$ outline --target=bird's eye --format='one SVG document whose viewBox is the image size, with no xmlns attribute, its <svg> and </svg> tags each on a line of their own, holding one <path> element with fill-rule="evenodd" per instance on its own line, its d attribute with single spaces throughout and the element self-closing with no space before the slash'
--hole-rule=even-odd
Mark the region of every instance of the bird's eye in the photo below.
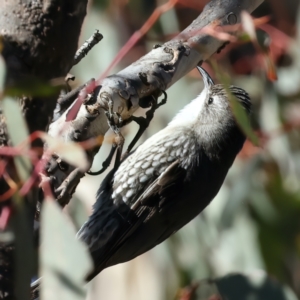
<svg viewBox="0 0 300 300">
<path fill-rule="evenodd" d="M 213 98 L 211 96 L 208 100 L 208 103 L 209 105 L 213 103 Z"/>
</svg>

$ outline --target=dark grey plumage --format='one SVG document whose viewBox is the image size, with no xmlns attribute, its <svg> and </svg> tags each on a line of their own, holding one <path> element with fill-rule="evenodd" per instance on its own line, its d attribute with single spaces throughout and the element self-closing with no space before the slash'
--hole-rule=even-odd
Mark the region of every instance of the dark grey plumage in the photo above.
<svg viewBox="0 0 300 300">
<path fill-rule="evenodd" d="M 80 230 L 77 236 L 88 245 L 94 261 L 95 269 L 88 279 L 92 278 L 107 267 L 130 260 L 152 248 L 163 241 L 190 221 L 202 211 L 217 194 L 236 156 L 241 149 L 245 140 L 244 135 L 237 124 L 231 110 L 227 94 L 223 86 L 219 84 L 215 85 L 210 77 L 202 68 L 198 68 L 203 77 L 205 88 L 199 96 L 189 104 L 172 120 L 168 126 L 149 139 L 123 161 L 117 171 L 111 171 L 103 181 L 97 194 L 97 200 L 94 206 L 94 212 Z M 249 95 L 243 90 L 230 85 L 230 90 L 237 98 L 249 114 L 251 105 Z"/>
</svg>

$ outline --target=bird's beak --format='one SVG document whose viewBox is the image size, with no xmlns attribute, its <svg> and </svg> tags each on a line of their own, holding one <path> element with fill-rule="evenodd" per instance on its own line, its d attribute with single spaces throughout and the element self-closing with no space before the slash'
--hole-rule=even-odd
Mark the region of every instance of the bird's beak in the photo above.
<svg viewBox="0 0 300 300">
<path fill-rule="evenodd" d="M 214 85 L 214 82 L 208 73 L 201 67 L 197 66 L 197 68 L 201 75 L 203 79 L 204 83 L 206 89 L 210 89 L 209 88 Z"/>
</svg>

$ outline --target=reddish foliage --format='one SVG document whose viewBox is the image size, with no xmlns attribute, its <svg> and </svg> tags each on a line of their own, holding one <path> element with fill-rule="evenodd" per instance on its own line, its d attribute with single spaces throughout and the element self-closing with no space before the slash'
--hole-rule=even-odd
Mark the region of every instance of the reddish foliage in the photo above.
<svg viewBox="0 0 300 300">
<path fill-rule="evenodd" d="M 12 207 L 10 206 L 4 206 L 1 211 L 0 220 L 0 230 L 4 230 L 6 227 L 8 223 L 10 217 L 12 213 Z"/>
</svg>

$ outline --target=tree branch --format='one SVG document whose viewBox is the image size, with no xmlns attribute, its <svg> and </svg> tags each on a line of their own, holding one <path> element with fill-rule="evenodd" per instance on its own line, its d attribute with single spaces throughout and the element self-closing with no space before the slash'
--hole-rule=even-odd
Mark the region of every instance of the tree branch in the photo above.
<svg viewBox="0 0 300 300">
<path fill-rule="evenodd" d="M 102 34 L 101 35 L 97 29 L 92 36 L 77 50 L 75 55 L 74 60 L 73 66 L 79 63 L 88 53 L 95 45 L 101 41 L 103 37 Z"/>
<path fill-rule="evenodd" d="M 107 107 L 110 100 L 114 102 L 114 110 L 121 114 L 124 120 L 128 119 L 147 97 L 153 94 L 158 95 L 172 85 L 191 70 L 198 64 L 209 58 L 213 54 L 224 46 L 224 42 L 217 39 L 205 33 L 202 29 L 209 25 L 232 25 L 240 22 L 240 15 L 243 10 L 251 12 L 261 4 L 264 0 L 212 0 L 205 7 L 202 13 L 194 22 L 175 38 L 161 46 L 155 46 L 153 50 L 129 66 L 118 73 L 107 77 L 100 82 L 94 92 L 94 103 L 82 103 L 75 120 L 66 122 L 66 116 L 72 110 L 72 106 L 56 121 L 50 125 L 49 134 L 53 136 L 60 136 L 66 141 L 81 141 L 98 136 L 103 136 L 109 128 L 104 111 Z M 76 188 L 74 184 L 74 168 L 70 167 L 67 171 L 54 167 L 46 175 L 52 178 L 52 185 L 58 199 L 63 198 L 61 203 L 67 204 Z M 88 155 L 91 165 L 98 148 L 88 151 Z M 76 172 L 76 179 L 77 183 L 84 174 Z M 68 187 L 67 183 L 70 175 L 72 184 Z M 63 195 L 58 191 L 64 190 Z M 63 183 L 63 189 L 59 188 Z"/>
</svg>

